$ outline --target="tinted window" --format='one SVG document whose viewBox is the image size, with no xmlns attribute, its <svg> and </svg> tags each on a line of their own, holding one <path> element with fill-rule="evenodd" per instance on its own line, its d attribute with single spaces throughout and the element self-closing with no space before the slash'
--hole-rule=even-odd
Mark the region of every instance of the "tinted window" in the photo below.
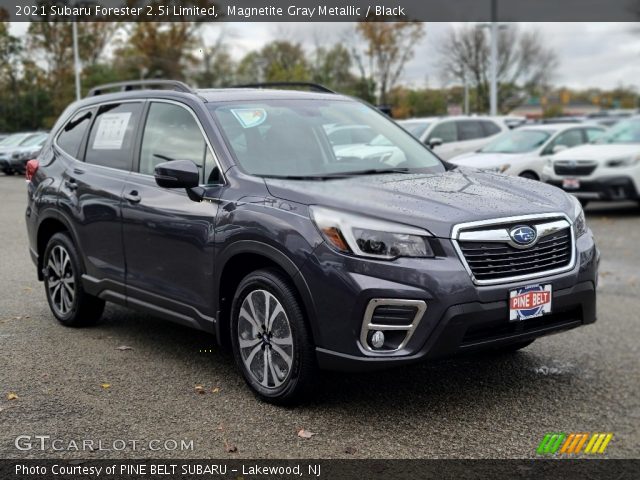
<svg viewBox="0 0 640 480">
<path fill-rule="evenodd" d="M 76 114 L 65 126 L 58 136 L 57 141 L 58 146 L 69 155 L 76 158 L 78 157 L 79 149 L 85 134 L 90 124 L 92 116 L 92 110 L 85 110 Z"/>
<path fill-rule="evenodd" d="M 484 130 L 486 136 L 489 136 L 494 135 L 500 132 L 501 131 L 500 127 L 493 122 L 486 120 L 484 120 L 480 122 Z"/>
<path fill-rule="evenodd" d="M 480 122 L 472 120 L 457 121 L 458 129 L 458 139 L 462 141 L 475 139 L 482 138 L 486 136 Z"/>
<path fill-rule="evenodd" d="M 213 173 L 215 162 L 196 121 L 190 112 L 181 106 L 164 103 L 152 103 L 149 110 L 142 142 L 139 171 L 144 174 L 153 175 L 156 166 L 161 163 L 176 160 L 189 160 L 194 162 L 202 172 L 201 179 L 207 178 L 206 183 L 216 183 L 217 173 Z"/>
<path fill-rule="evenodd" d="M 458 132 L 455 123 L 451 121 L 447 121 L 435 126 L 432 131 L 429 137 L 431 139 L 441 139 L 443 143 L 458 141 Z"/>
<path fill-rule="evenodd" d="M 547 150 L 553 150 L 554 147 L 561 145 L 569 148 L 583 144 L 584 142 L 582 133 L 580 129 L 572 129 L 560 134 L 549 146 Z"/>
<path fill-rule="evenodd" d="M 85 159 L 87 163 L 125 170 L 132 170 L 133 148 L 142 108 L 142 103 L 123 103 L 121 104 L 112 104 L 101 106 L 97 112 L 95 121 L 91 130 Z"/>
</svg>

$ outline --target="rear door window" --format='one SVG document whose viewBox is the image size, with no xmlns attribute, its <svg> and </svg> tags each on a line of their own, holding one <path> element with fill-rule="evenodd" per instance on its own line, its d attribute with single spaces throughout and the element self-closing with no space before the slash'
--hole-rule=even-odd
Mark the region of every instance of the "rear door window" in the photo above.
<svg viewBox="0 0 640 480">
<path fill-rule="evenodd" d="M 485 133 L 480 122 L 475 120 L 462 120 L 456 122 L 458 127 L 458 138 L 460 141 L 471 140 L 486 137 Z"/>
<path fill-rule="evenodd" d="M 69 155 L 75 158 L 78 158 L 80 147 L 83 139 L 90 125 L 93 113 L 92 110 L 84 110 L 77 113 L 64 127 L 57 137 L 57 145 L 65 152 Z"/>
<path fill-rule="evenodd" d="M 142 110 L 142 103 L 114 103 L 99 107 L 88 141 L 85 162 L 91 164 L 124 170 L 132 170 L 133 164 L 133 158 L 134 144 Z"/>
<path fill-rule="evenodd" d="M 480 122 L 484 130 L 485 136 L 491 136 L 496 134 L 500 132 L 501 131 L 500 127 L 493 122 L 488 120 L 482 120 Z"/>
</svg>

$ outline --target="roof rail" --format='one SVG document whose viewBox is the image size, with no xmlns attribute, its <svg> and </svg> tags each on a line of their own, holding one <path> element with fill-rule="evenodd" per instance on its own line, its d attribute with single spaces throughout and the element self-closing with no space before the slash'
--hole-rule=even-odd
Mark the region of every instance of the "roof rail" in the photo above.
<svg viewBox="0 0 640 480">
<path fill-rule="evenodd" d="M 129 91 L 140 88 L 147 87 L 156 86 L 171 87 L 171 89 L 182 92 L 191 93 L 196 93 L 193 89 L 183 82 L 174 80 L 133 80 L 135 81 L 130 81 L 111 83 L 97 86 L 91 89 L 88 94 L 89 97 L 103 94 L 110 90 Z"/>
<path fill-rule="evenodd" d="M 237 85 L 235 85 L 231 88 L 260 88 L 283 87 L 305 87 L 309 88 L 318 92 L 329 93 L 335 94 L 336 92 L 320 84 L 315 83 L 311 82 L 264 82 L 260 83 L 256 83 Z"/>
</svg>

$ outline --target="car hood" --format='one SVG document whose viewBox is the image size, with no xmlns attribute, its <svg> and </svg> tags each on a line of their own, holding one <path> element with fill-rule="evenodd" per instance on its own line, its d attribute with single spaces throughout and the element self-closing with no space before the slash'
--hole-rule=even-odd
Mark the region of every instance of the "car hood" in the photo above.
<svg viewBox="0 0 640 480">
<path fill-rule="evenodd" d="M 519 153 L 515 154 L 511 153 L 484 153 L 478 152 L 469 154 L 462 155 L 449 160 L 449 162 L 463 167 L 480 168 L 488 168 L 497 167 L 506 163 L 527 159 L 532 155 Z"/>
<path fill-rule="evenodd" d="M 605 161 L 614 158 L 618 158 L 626 156 L 640 154 L 640 144 L 587 144 L 562 151 L 551 157 L 555 160 L 586 160 Z"/>
<path fill-rule="evenodd" d="M 268 190 L 274 197 L 308 205 L 312 204 L 354 212 L 423 228 L 440 237 L 450 237 L 452 228 L 457 223 L 529 214 L 560 212 L 569 214 L 573 207 L 570 197 L 559 189 L 539 182 L 474 170 L 459 168 L 445 173 L 431 174 L 385 174 L 319 181 L 305 181 L 265 178 Z"/>
</svg>

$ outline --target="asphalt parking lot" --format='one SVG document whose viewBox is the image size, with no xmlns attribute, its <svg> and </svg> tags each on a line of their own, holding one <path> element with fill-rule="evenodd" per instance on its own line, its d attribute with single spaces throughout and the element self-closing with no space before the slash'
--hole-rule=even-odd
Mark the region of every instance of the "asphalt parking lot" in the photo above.
<svg viewBox="0 0 640 480">
<path fill-rule="evenodd" d="M 587 209 L 587 220 L 597 236 L 602 255 L 597 324 L 540 340 L 516 355 L 471 357 L 372 374 L 323 374 L 318 380 L 318 395 L 311 403 L 288 410 L 256 401 L 236 372 L 230 353 L 217 349 L 214 337 L 121 308 L 108 305 L 102 323 L 90 329 L 71 329 L 59 326 L 49 312 L 44 293 L 29 256 L 24 221 L 26 196 L 23 178 L 0 176 L 0 458 L 161 458 L 515 458 L 532 457 L 545 432 L 614 432 L 606 456 L 613 458 L 637 458 L 640 454 L 640 209 L 634 204 L 594 204 Z M 41 451 L 39 443 L 29 450 L 18 450 L 13 443 L 18 435 L 49 435 L 61 447 L 87 438 L 109 449 Z M 150 449 L 150 440 L 156 448 L 163 446 L 165 440 L 193 441 L 193 449 Z M 140 441 L 136 447 L 118 451 L 122 442 Z M 297 435 L 300 429 L 317 434 L 305 439 Z M 10 392 L 18 397 L 9 401 Z"/>
</svg>

